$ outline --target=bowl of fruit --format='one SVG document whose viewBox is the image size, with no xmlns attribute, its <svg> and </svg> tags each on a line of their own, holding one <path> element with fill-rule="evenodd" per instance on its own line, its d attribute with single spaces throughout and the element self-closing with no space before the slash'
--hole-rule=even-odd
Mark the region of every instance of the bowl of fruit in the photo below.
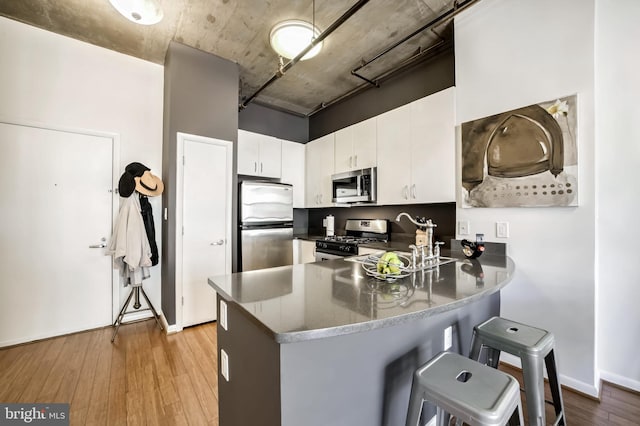
<svg viewBox="0 0 640 426">
<path fill-rule="evenodd" d="M 380 280 L 391 282 L 409 275 L 409 270 L 410 260 L 404 256 L 392 251 L 388 251 L 380 255 L 372 255 L 368 256 L 361 262 L 363 268 L 368 275 Z"/>
</svg>

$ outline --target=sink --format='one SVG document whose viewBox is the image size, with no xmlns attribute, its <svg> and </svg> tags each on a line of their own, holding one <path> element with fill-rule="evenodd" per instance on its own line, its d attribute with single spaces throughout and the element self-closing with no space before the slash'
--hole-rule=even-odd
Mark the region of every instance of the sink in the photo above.
<svg viewBox="0 0 640 426">
<path fill-rule="evenodd" d="M 375 258 L 379 258 L 386 251 L 380 251 L 378 252 L 353 256 L 345 258 L 344 260 L 357 263 L 378 263 Z M 418 265 L 414 268 L 409 267 L 403 270 L 409 272 L 414 272 L 431 268 L 453 262 L 454 262 L 458 259 L 442 256 L 440 256 L 437 262 L 431 263 L 424 266 Z M 394 250 L 402 259 L 406 263 L 410 264 L 411 252 L 397 251 Z"/>
</svg>

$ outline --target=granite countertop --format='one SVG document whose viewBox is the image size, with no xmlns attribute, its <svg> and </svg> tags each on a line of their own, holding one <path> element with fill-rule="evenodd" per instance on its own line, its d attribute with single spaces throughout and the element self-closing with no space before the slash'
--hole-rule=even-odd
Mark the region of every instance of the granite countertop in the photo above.
<svg viewBox="0 0 640 426">
<path fill-rule="evenodd" d="M 361 264 L 340 259 L 272 268 L 209 278 L 208 282 L 223 298 L 240 306 L 253 322 L 271 334 L 277 343 L 289 343 L 360 332 L 393 325 L 433 315 L 457 308 L 498 291 L 510 281 L 514 272 L 514 262 L 507 256 L 484 256 L 475 260 L 462 259 L 430 269 L 413 273 L 392 283 L 381 281 L 366 275 Z"/>
</svg>

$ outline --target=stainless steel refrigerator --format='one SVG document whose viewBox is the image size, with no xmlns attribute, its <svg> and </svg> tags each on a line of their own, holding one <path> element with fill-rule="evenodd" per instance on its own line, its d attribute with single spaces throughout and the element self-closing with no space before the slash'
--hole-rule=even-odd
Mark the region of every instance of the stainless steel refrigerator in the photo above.
<svg viewBox="0 0 640 426">
<path fill-rule="evenodd" d="M 243 181 L 240 185 L 239 197 L 240 229 L 240 262 L 242 271 L 247 271 L 293 264 L 293 190 L 291 185 L 278 183 L 254 181 Z"/>
</svg>

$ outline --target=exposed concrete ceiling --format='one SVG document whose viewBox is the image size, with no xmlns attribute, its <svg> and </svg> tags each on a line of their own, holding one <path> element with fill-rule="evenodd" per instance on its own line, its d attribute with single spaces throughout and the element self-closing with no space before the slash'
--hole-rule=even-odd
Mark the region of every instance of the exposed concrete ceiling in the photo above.
<svg viewBox="0 0 640 426">
<path fill-rule="evenodd" d="M 287 19 L 299 19 L 311 22 L 314 14 L 313 0 L 158 0 L 165 16 L 160 23 L 150 26 L 137 25 L 123 18 L 107 0 L 0 0 L 0 15 L 57 33 L 163 65 L 167 47 L 171 40 L 208 52 L 238 63 L 240 72 L 240 98 L 250 96 L 278 70 L 278 56 L 270 47 L 268 38 L 271 28 L 277 23 Z M 259 102 L 307 116 L 323 103 L 327 103 L 362 85 L 364 81 L 350 74 L 351 70 L 389 46 L 453 7 L 454 0 L 371 0 L 326 39 L 321 53 L 313 59 L 300 62 L 256 98 Z M 366 78 L 374 78 L 416 53 L 417 49 L 427 49 L 450 35 L 450 29 L 442 25 L 424 31 L 360 71 Z M 357 0 L 315 0 L 315 24 L 323 31 L 353 5 Z"/>
</svg>

